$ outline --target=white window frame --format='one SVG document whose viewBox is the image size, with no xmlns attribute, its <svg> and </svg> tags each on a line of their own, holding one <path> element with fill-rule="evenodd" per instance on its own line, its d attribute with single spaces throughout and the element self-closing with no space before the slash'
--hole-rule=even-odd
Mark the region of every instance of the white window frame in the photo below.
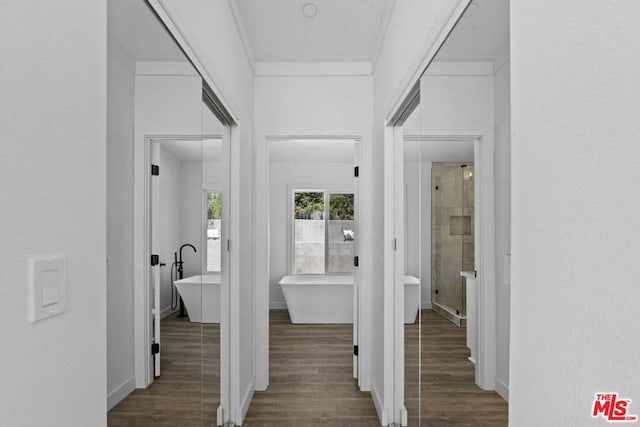
<svg viewBox="0 0 640 427">
<path fill-rule="evenodd" d="M 287 207 L 288 215 L 287 219 L 288 223 L 287 248 L 287 270 L 289 274 L 296 275 L 316 276 L 346 274 L 344 273 L 331 273 L 327 272 L 328 266 L 328 203 L 330 194 L 354 194 L 354 204 L 356 203 L 355 192 L 354 188 L 346 186 L 321 186 L 288 185 L 288 194 Z M 325 232 L 324 269 L 324 273 L 294 273 L 295 259 L 295 244 L 294 240 L 295 236 L 295 227 L 293 211 L 294 211 L 294 194 L 297 192 L 322 192 L 325 196 L 325 213 L 324 217 L 325 225 Z M 354 221 L 357 227 L 357 218 Z M 354 213 L 356 208 L 354 205 Z"/>
<path fill-rule="evenodd" d="M 221 271 L 208 270 L 208 239 L 207 235 L 208 225 L 208 193 L 216 193 L 223 194 L 222 190 L 213 188 L 203 188 L 203 194 L 202 207 L 203 217 L 201 237 L 203 240 L 201 247 L 203 248 L 202 267 L 202 274 L 221 274 L 222 266 L 222 230 L 223 226 L 222 213 L 221 214 L 221 234 L 220 238 L 221 250 L 221 258 L 220 263 L 221 267 Z"/>
</svg>

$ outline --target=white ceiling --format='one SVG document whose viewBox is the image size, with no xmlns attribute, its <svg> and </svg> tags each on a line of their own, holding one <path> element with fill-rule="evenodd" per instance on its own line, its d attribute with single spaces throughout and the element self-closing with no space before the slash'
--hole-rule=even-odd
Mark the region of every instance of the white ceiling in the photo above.
<svg viewBox="0 0 640 427">
<path fill-rule="evenodd" d="M 270 141 L 269 148 L 270 161 L 273 163 L 312 163 L 316 164 L 331 163 L 346 163 L 353 164 L 354 160 L 354 146 L 355 142 L 351 140 L 289 140 L 285 141 Z"/>
<path fill-rule="evenodd" d="M 493 61 L 507 54 L 509 47 L 509 0 L 473 0 L 448 37 L 436 56 L 435 61 Z"/>
<path fill-rule="evenodd" d="M 388 0 L 237 0 L 237 8 L 256 62 L 371 62 L 377 54 L 393 2 Z M 303 14 L 303 6 L 311 2 L 317 6 L 317 15 L 311 19 Z"/>
<path fill-rule="evenodd" d="M 121 48 L 126 50 L 134 61 L 188 61 L 183 53 L 161 23 L 156 18 L 153 12 L 144 0 L 109 0 L 107 4 L 108 10 L 108 32 L 110 37 L 118 43 Z"/>
</svg>

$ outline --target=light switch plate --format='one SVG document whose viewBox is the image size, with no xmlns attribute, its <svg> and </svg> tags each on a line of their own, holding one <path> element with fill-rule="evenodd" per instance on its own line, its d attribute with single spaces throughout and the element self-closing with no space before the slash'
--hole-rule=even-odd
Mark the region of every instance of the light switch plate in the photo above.
<svg viewBox="0 0 640 427">
<path fill-rule="evenodd" d="M 66 257 L 59 255 L 54 256 L 40 257 L 35 257 L 29 260 L 29 286 L 28 309 L 28 320 L 31 323 L 66 312 Z"/>
</svg>

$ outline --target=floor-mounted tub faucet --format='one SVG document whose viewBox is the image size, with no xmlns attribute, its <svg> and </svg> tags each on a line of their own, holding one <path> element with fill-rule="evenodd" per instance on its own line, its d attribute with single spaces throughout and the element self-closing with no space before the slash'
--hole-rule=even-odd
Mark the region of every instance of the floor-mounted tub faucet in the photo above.
<svg viewBox="0 0 640 427">
<path fill-rule="evenodd" d="M 194 245 L 187 243 L 182 245 L 179 249 L 179 260 L 178 257 L 178 253 L 174 252 L 174 258 L 179 281 L 184 278 L 183 267 L 184 263 L 182 253 L 183 248 L 187 246 L 192 248 L 195 254 L 197 251 Z M 186 317 L 183 300 L 180 296 L 180 312 L 178 317 L 183 318 L 181 317 Z"/>
</svg>

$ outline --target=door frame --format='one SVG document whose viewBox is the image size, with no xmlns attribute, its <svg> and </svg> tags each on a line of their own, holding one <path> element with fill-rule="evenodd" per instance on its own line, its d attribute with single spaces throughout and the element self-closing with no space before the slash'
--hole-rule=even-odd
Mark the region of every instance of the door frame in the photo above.
<svg viewBox="0 0 640 427">
<path fill-rule="evenodd" d="M 225 138 L 220 135 L 180 135 L 176 134 L 170 135 L 163 135 L 144 135 L 143 157 L 140 162 L 136 162 L 136 170 L 143 170 L 144 176 L 143 188 L 141 192 L 142 198 L 142 209 L 137 210 L 133 217 L 137 218 L 141 227 L 135 230 L 134 234 L 139 237 L 142 244 L 142 252 L 134 256 L 135 265 L 141 266 L 139 270 L 140 274 L 141 286 L 136 287 L 134 291 L 134 310 L 136 314 L 134 319 L 135 341 L 134 345 L 136 364 L 135 375 L 137 388 L 145 388 L 152 384 L 154 380 L 152 357 L 148 354 L 153 340 L 152 325 L 147 315 L 151 310 L 151 285 L 149 270 L 149 261 L 151 253 L 150 236 L 150 221 L 151 209 L 150 205 L 151 189 L 151 144 L 171 140 L 200 140 L 204 138 Z M 221 276 L 221 291 L 227 287 L 224 280 Z M 221 186 L 224 193 L 225 182 Z M 227 155 L 223 148 L 223 156 Z M 223 325 L 221 316 L 221 330 Z"/>
<path fill-rule="evenodd" d="M 373 256 L 372 239 L 373 222 L 370 215 L 364 214 L 371 211 L 372 199 L 371 177 L 372 173 L 372 130 L 354 129 L 346 129 L 340 132 L 334 132 L 302 130 L 281 130 L 259 130 L 255 133 L 254 144 L 255 166 L 255 206 L 269 206 L 270 161 L 269 142 L 295 139 L 322 140 L 354 140 L 359 148 L 354 151 L 354 161 L 359 165 L 358 190 L 357 225 L 360 237 L 356 239 L 356 253 L 359 257 L 359 266 L 357 276 L 359 282 L 357 302 L 359 307 L 357 311 L 358 331 L 354 336 L 354 345 L 357 344 L 359 353 L 357 366 L 358 372 L 354 372 L 361 390 L 366 391 L 370 389 L 371 368 L 370 363 L 371 332 L 369 319 L 372 314 L 370 308 L 371 291 L 369 286 L 362 285 L 372 281 L 371 269 Z M 255 255 L 254 275 L 255 279 L 255 347 L 256 351 L 255 368 L 255 389 L 261 391 L 267 390 L 269 382 L 269 282 L 270 266 L 269 209 L 254 217 L 255 225 L 254 241 Z"/>
<path fill-rule="evenodd" d="M 474 153 L 474 172 L 475 176 L 474 195 L 474 257 L 474 268 L 478 275 L 475 282 L 478 289 L 475 293 L 475 305 L 478 309 L 475 321 L 472 325 L 474 334 L 476 338 L 474 352 L 477 356 L 475 363 L 475 383 L 484 390 L 495 390 L 495 357 L 496 330 L 495 271 L 495 186 L 493 151 L 494 153 L 494 144 L 492 140 L 481 135 L 467 135 L 450 134 L 446 135 L 427 135 L 411 136 L 411 141 L 417 141 L 421 143 L 432 141 L 463 141 L 473 143 Z"/>
</svg>

